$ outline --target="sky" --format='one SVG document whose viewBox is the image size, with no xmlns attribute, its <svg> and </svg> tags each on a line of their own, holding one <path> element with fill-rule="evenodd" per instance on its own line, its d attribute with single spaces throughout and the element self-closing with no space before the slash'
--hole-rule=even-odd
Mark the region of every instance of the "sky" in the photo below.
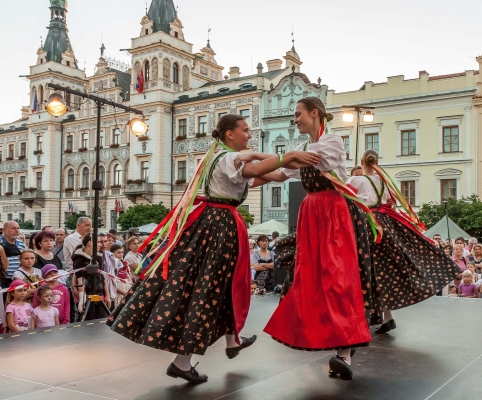
<svg viewBox="0 0 482 400">
<path fill-rule="evenodd" d="M 482 45 L 480 41 L 480 17 L 482 13 L 482 0 L 472 0 L 328 0 L 174 0 L 184 27 L 185 39 L 194 45 L 195 52 L 206 45 L 209 26 L 212 47 L 217 54 L 216 61 L 225 68 L 223 75 L 233 66 L 240 67 L 242 75 L 254 74 L 259 61 L 266 66 L 266 60 L 283 57 L 292 45 L 292 30 L 294 31 L 295 47 L 303 63 L 301 69 L 314 83 L 320 76 L 322 83 L 339 92 L 358 90 L 365 81 L 384 82 L 388 76 L 404 75 L 406 79 L 417 78 L 419 70 L 427 70 L 432 76 L 479 69 L 474 57 L 482 54 Z M 20 106 L 29 104 L 29 82 L 20 76 L 29 74 L 29 67 L 35 64 L 41 36 L 45 39 L 50 18 L 49 0 L 0 1 L 0 13 L 2 20 L 0 27 L 0 76 L 3 93 L 0 97 L 0 124 L 20 119 Z M 118 50 L 130 47 L 130 38 L 140 35 L 140 22 L 145 12 L 146 0 L 69 0 L 67 19 L 70 39 L 80 68 L 85 68 L 88 76 L 92 75 L 100 54 L 101 43 L 106 44 L 106 55 L 129 63 L 128 55 Z"/>
</svg>

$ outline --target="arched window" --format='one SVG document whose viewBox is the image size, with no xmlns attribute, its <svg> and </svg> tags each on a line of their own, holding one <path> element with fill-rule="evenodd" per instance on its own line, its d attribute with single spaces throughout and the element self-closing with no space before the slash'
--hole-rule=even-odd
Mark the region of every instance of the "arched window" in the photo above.
<svg viewBox="0 0 482 400">
<path fill-rule="evenodd" d="M 99 173 L 99 178 L 102 183 L 102 186 L 105 187 L 105 170 L 104 166 L 100 166 Z"/>
<path fill-rule="evenodd" d="M 38 101 L 39 103 L 43 103 L 44 99 L 44 90 L 42 85 L 39 86 L 38 95 Z"/>
<path fill-rule="evenodd" d="M 114 167 L 113 172 L 114 172 L 113 181 L 113 185 L 117 185 L 115 186 L 121 185 L 121 166 L 118 164 L 117 163 Z"/>
<path fill-rule="evenodd" d="M 67 106 L 70 106 L 71 104 L 71 93 L 65 92 L 65 102 Z"/>
<path fill-rule="evenodd" d="M 125 176 L 126 182 L 129 178 L 129 168 L 130 164 L 128 161 L 126 164 L 125 172 Z"/>
<path fill-rule="evenodd" d="M 150 77 L 150 65 L 149 61 L 146 61 L 145 65 L 145 69 L 144 73 L 145 77 L 144 78 L 146 82 L 149 81 Z"/>
<path fill-rule="evenodd" d="M 179 67 L 177 63 L 174 63 L 173 66 L 173 81 L 175 84 L 179 84 Z"/>
<path fill-rule="evenodd" d="M 170 66 L 171 66 L 170 62 L 166 57 L 163 62 L 163 79 L 166 80 L 170 80 Z"/>
<path fill-rule="evenodd" d="M 182 83 L 185 88 L 189 87 L 189 68 L 186 66 L 184 66 L 182 70 L 183 80 L 183 82 Z"/>
<path fill-rule="evenodd" d="M 74 187 L 74 171 L 73 169 L 69 169 L 68 171 L 67 178 L 67 188 L 73 189 Z"/>
<path fill-rule="evenodd" d="M 88 188 L 89 186 L 89 171 L 88 167 L 84 167 L 82 171 L 82 187 L 84 188 Z"/>
</svg>

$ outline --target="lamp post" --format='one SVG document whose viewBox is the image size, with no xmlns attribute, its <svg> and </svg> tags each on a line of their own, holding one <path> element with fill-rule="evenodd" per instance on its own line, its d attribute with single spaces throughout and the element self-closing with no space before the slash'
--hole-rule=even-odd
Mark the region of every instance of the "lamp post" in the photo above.
<svg viewBox="0 0 482 400">
<path fill-rule="evenodd" d="M 86 271 L 89 273 L 97 273 L 99 266 L 97 259 L 97 245 L 99 217 L 99 202 L 100 192 L 103 188 L 103 183 L 100 179 L 100 139 L 101 117 L 101 110 L 104 105 L 108 105 L 143 116 L 143 111 L 120 104 L 107 99 L 74 90 L 58 85 L 49 83 L 47 87 L 94 101 L 97 108 L 96 156 L 95 171 L 95 179 L 92 183 L 92 188 L 94 191 L 94 205 L 92 247 L 92 264 L 87 267 Z M 52 93 L 47 101 L 46 109 L 48 113 L 56 117 L 64 115 L 67 111 L 67 106 L 62 96 L 58 93 Z M 132 132 L 137 136 L 141 136 L 147 132 L 147 126 L 143 119 L 138 118 L 134 118 L 128 123 Z"/>
<path fill-rule="evenodd" d="M 355 151 L 355 166 L 358 165 L 358 157 L 359 137 L 360 119 L 360 115 L 362 111 L 366 110 L 363 116 L 363 122 L 372 123 L 374 119 L 374 115 L 372 111 L 369 111 L 376 107 L 362 106 L 342 106 L 348 109 L 352 109 L 356 112 L 357 116 L 356 144 Z M 353 122 L 353 114 L 350 110 L 346 110 L 343 115 L 343 122 Z"/>
</svg>

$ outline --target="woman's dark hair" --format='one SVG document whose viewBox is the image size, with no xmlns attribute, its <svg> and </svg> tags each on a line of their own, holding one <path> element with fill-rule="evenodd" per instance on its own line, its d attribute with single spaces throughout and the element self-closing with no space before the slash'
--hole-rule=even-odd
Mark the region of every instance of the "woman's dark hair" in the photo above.
<svg viewBox="0 0 482 400">
<path fill-rule="evenodd" d="M 263 234 L 264 235 L 259 235 L 256 242 L 259 246 L 259 243 L 263 241 L 268 241 L 269 243 L 269 239 L 268 236 Z"/>
<path fill-rule="evenodd" d="M 92 239 L 92 237 L 91 233 L 87 233 L 82 239 L 82 240 L 81 244 L 76 247 L 75 250 L 80 249 L 88 245 L 89 241 L 90 243 Z"/>
<path fill-rule="evenodd" d="M 353 176 L 354 172 L 358 170 L 362 170 L 362 167 L 358 165 L 356 166 L 355 166 L 351 169 L 350 174 L 350 176 Z"/>
<path fill-rule="evenodd" d="M 369 166 L 378 165 L 378 154 L 376 151 L 372 150 L 368 150 L 363 154 L 362 159 L 364 161 L 365 165 Z"/>
<path fill-rule="evenodd" d="M 37 295 L 38 299 L 41 299 L 44 293 L 48 291 L 48 290 L 52 290 L 47 284 L 43 285 L 38 288 Z"/>
<path fill-rule="evenodd" d="M 44 238 L 46 238 L 51 239 L 55 241 L 55 236 L 52 232 L 48 231 L 42 231 L 35 235 L 35 248 L 36 246 L 37 250 L 40 250 L 41 248 L 40 244 Z"/>
<path fill-rule="evenodd" d="M 233 114 L 229 114 L 222 117 L 219 121 L 216 128 L 212 132 L 212 137 L 216 139 L 218 138 L 224 142 L 226 132 L 230 130 L 234 130 L 237 126 L 238 121 L 245 120 L 245 117 L 239 115 Z"/>
<path fill-rule="evenodd" d="M 39 232 L 34 232 L 32 234 L 31 232 L 29 243 L 29 247 L 28 245 L 29 249 L 35 250 L 34 249 L 34 241 L 36 237 Z"/>
<path fill-rule="evenodd" d="M 113 244 L 110 249 L 110 252 L 113 253 L 118 250 L 121 249 L 123 249 L 123 247 L 117 244 Z"/>
<path fill-rule="evenodd" d="M 300 103 L 304 105 L 306 109 L 310 112 L 314 110 L 318 110 L 318 114 L 321 122 L 326 116 L 328 122 L 332 121 L 334 117 L 333 118 L 333 114 L 327 112 L 324 104 L 323 103 L 319 98 L 315 97 L 306 97 L 304 98 L 299 100 L 298 103 Z"/>
</svg>

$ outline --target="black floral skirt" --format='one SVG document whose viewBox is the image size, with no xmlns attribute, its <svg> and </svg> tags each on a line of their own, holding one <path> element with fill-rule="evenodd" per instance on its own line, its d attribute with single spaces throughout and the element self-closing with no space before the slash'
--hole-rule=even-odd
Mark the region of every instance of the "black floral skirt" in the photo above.
<svg viewBox="0 0 482 400">
<path fill-rule="evenodd" d="M 231 294 L 232 280 L 238 256 L 238 239 L 235 219 L 228 209 L 207 207 L 194 224 L 185 230 L 169 259 L 169 276 L 166 282 L 162 279 L 162 266 L 157 269 L 154 277 L 139 281 L 133 286 L 119 306 L 110 317 L 107 322 L 111 329 L 134 342 L 158 349 L 183 355 L 194 354 L 203 355 L 209 346 L 216 342 L 222 335 L 235 333 L 235 325 Z"/>
<path fill-rule="evenodd" d="M 383 236 L 380 244 L 372 243 L 372 262 L 376 271 L 378 288 L 383 306 L 391 310 L 395 310 L 416 304 L 436 294 L 440 291 L 462 271 L 442 251 L 418 234 L 395 219 L 383 213 L 373 211 L 383 228 Z"/>
</svg>

